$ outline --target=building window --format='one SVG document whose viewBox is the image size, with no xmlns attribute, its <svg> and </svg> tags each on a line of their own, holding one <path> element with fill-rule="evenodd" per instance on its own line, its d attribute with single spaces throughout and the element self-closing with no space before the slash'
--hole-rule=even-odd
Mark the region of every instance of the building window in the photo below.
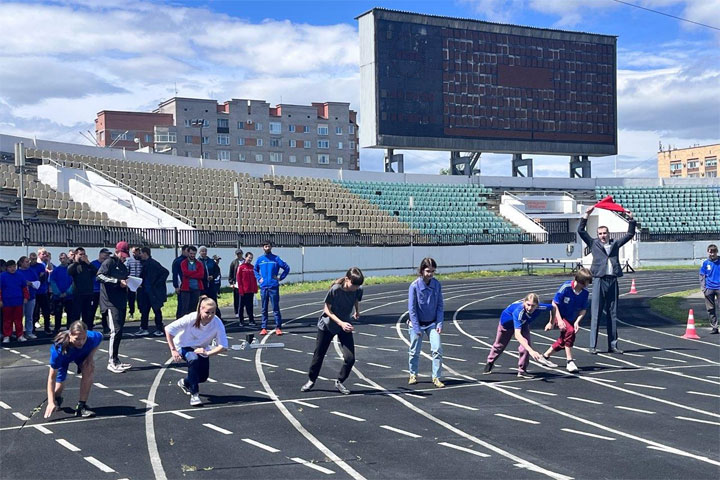
<svg viewBox="0 0 720 480">
<path fill-rule="evenodd" d="M 317 143 L 317 148 L 322 149 L 328 149 L 329 147 L 329 140 L 318 140 Z"/>
<path fill-rule="evenodd" d="M 682 164 L 680 163 L 672 163 L 674 164 L 670 164 L 670 171 L 672 172 L 681 171 L 682 169 Z"/>
<path fill-rule="evenodd" d="M 705 157 L 705 166 L 708 167 L 713 167 L 717 166 L 717 158 L 713 156 L 714 157 Z"/>
<path fill-rule="evenodd" d="M 220 128 L 229 128 L 229 120 L 227 119 L 218 119 L 217 122 L 217 127 Z"/>
<path fill-rule="evenodd" d="M 348 129 L 348 133 L 352 135 L 353 134 L 355 133 L 355 126 L 353 125 L 349 125 Z"/>
<path fill-rule="evenodd" d="M 184 138 L 184 142 L 187 144 L 192 144 L 193 142 L 193 136 L 189 135 L 185 135 Z"/>
<path fill-rule="evenodd" d="M 238 138 L 238 146 L 244 146 L 245 144 L 245 138 L 240 138 L 242 137 Z"/>
<path fill-rule="evenodd" d="M 280 122 L 269 122 L 269 132 L 272 134 L 281 134 L 282 132 L 282 127 Z"/>
<path fill-rule="evenodd" d="M 325 165 L 329 164 L 329 155 L 325 154 L 318 154 L 317 159 L 318 157 L 318 164 L 322 164 Z"/>
<path fill-rule="evenodd" d="M 317 130 L 317 134 L 320 135 L 327 136 L 329 131 L 328 126 L 326 125 L 318 125 Z"/>
<path fill-rule="evenodd" d="M 690 169 L 697 168 L 699 167 L 699 163 L 697 159 L 692 159 L 687 161 L 687 168 Z"/>
<path fill-rule="evenodd" d="M 221 161 L 229 161 L 230 159 L 230 154 L 231 152 L 227 150 L 218 150 L 217 153 L 217 159 Z"/>
<path fill-rule="evenodd" d="M 117 133 L 112 133 L 111 131 L 111 140 L 113 141 L 118 139 L 124 141 L 128 140 L 128 136 L 129 132 L 124 132 L 119 134 Z"/>
<path fill-rule="evenodd" d="M 176 138 L 176 133 L 174 132 L 158 132 L 156 135 L 156 143 L 176 143 L 177 139 Z"/>
<path fill-rule="evenodd" d="M 338 126 L 335 129 L 336 135 L 341 135 L 343 134 L 342 127 Z"/>
<path fill-rule="evenodd" d="M 290 155 L 289 158 L 289 163 L 296 163 L 297 159 L 295 155 Z"/>
<path fill-rule="evenodd" d="M 145 134 L 145 142 L 148 143 L 152 143 L 153 141 L 153 136 L 150 134 Z"/>
<path fill-rule="evenodd" d="M 711 178 L 717 178 L 717 171 L 713 170 L 714 171 L 710 171 L 706 172 L 706 177 Z"/>
<path fill-rule="evenodd" d="M 185 119 L 184 121 L 184 125 L 185 127 L 189 127 L 193 126 L 191 124 L 191 119 Z"/>
<path fill-rule="evenodd" d="M 293 133 L 294 132 L 296 131 L 296 126 L 291 124 L 291 125 L 288 126 L 289 132 Z"/>
<path fill-rule="evenodd" d="M 263 160 L 263 155 L 261 154 L 255 154 L 255 158 L 256 162 L 262 162 Z"/>
<path fill-rule="evenodd" d="M 338 142 L 338 147 L 336 147 L 340 150 L 344 149 L 343 148 L 343 142 Z"/>
<path fill-rule="evenodd" d="M 230 143 L 230 139 L 229 135 L 224 134 L 220 134 L 218 135 L 217 136 L 217 144 L 220 145 L 229 145 Z"/>
<path fill-rule="evenodd" d="M 271 138 L 270 141 L 271 142 L 270 145 L 272 147 L 281 147 L 281 139 L 279 138 Z"/>
<path fill-rule="evenodd" d="M 311 156 L 307 155 L 305 156 L 304 157 L 304 163 L 309 164 L 311 163 Z"/>
<path fill-rule="evenodd" d="M 240 153 L 238 157 L 239 161 L 244 162 L 246 161 L 246 157 L 244 153 Z"/>
<path fill-rule="evenodd" d="M 185 119 L 183 124 L 187 127 L 195 127 L 199 128 L 199 125 L 193 125 L 192 123 L 197 120 L 198 121 L 201 119 Z M 207 120 L 203 120 L 203 127 L 209 127 L 209 121 Z"/>
<path fill-rule="evenodd" d="M 351 150 L 355 150 L 356 146 L 356 145 L 354 141 L 350 141 L 349 144 L 349 149 Z"/>
<path fill-rule="evenodd" d="M 241 130 L 245 129 L 245 122 L 241 121 L 238 121 L 237 124 L 237 128 Z"/>
<path fill-rule="evenodd" d="M 304 143 L 304 148 L 308 149 L 311 148 L 311 141 L 307 140 L 305 140 Z"/>
<path fill-rule="evenodd" d="M 257 138 L 256 141 L 256 146 L 263 146 L 263 139 L 261 138 Z"/>
<path fill-rule="evenodd" d="M 207 145 L 210 143 L 209 136 L 203 136 L 202 139 L 202 144 Z"/>
<path fill-rule="evenodd" d="M 294 148 L 296 147 L 296 140 L 294 139 L 290 139 L 289 142 L 289 147 Z"/>
<path fill-rule="evenodd" d="M 263 124 L 261 123 L 255 123 L 255 130 L 258 131 L 262 131 L 263 129 Z"/>
<path fill-rule="evenodd" d="M 282 162 L 282 153 L 272 152 L 269 154 L 270 160 L 270 161 L 274 163 L 278 163 Z"/>
<path fill-rule="evenodd" d="M 302 132 L 305 133 L 309 133 L 310 129 L 309 126 L 304 126 L 301 128 L 303 128 Z"/>
<path fill-rule="evenodd" d="M 342 165 L 343 163 L 343 157 L 337 157 L 337 163 L 338 165 Z"/>
<path fill-rule="evenodd" d="M 209 154 L 210 156 L 209 152 L 203 152 L 202 157 L 204 159 L 208 159 L 210 158 Z"/>
</svg>

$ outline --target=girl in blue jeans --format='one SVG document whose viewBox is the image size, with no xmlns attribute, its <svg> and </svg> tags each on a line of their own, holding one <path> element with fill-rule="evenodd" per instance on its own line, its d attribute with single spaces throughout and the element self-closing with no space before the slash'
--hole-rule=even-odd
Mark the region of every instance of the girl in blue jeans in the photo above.
<svg viewBox="0 0 720 480">
<path fill-rule="evenodd" d="M 224 324 L 216 315 L 217 306 L 214 300 L 204 295 L 199 298 L 197 310 L 181 317 L 165 327 L 165 334 L 173 359 L 177 362 L 184 359 L 188 365 L 188 375 L 177 382 L 183 392 L 191 396 L 189 405 L 196 406 L 202 405 L 199 395 L 199 384 L 205 382 L 209 376 L 209 357 L 221 353 L 227 349 L 228 345 Z M 213 340 L 215 340 L 216 346 L 210 349 Z"/>
<path fill-rule="evenodd" d="M 426 334 L 430 339 L 432 362 L 432 381 L 436 388 L 441 388 L 445 386 L 440 379 L 442 372 L 442 352 L 441 337 L 444 313 L 444 307 L 441 284 L 434 276 L 437 266 L 433 258 L 427 257 L 422 260 L 419 269 L 419 277 L 409 287 L 408 303 L 409 319 L 408 325 L 410 338 L 409 359 L 409 366 L 410 376 L 408 384 L 413 385 L 417 383 L 418 365 L 423 338 Z"/>
</svg>

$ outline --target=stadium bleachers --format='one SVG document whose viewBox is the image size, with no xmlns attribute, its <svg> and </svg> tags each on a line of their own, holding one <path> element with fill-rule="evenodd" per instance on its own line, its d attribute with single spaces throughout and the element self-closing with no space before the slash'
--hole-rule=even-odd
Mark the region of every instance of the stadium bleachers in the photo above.
<svg viewBox="0 0 720 480">
<path fill-rule="evenodd" d="M 666 234 L 671 233 L 689 233 L 715 231 L 720 230 L 720 188 L 703 186 L 667 186 L 663 187 L 597 187 L 596 196 L 598 200 L 610 194 L 615 201 L 631 211 L 642 229 L 650 233 Z"/>
</svg>

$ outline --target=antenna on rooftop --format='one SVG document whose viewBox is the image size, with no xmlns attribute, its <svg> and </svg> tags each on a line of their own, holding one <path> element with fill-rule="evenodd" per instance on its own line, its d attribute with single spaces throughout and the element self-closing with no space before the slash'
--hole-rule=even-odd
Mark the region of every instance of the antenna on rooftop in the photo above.
<svg viewBox="0 0 720 480">
<path fill-rule="evenodd" d="M 97 147 L 101 147 L 97 141 L 92 135 L 91 131 L 87 131 L 87 133 L 80 131 L 79 133 L 87 140 L 92 144 Z"/>
</svg>

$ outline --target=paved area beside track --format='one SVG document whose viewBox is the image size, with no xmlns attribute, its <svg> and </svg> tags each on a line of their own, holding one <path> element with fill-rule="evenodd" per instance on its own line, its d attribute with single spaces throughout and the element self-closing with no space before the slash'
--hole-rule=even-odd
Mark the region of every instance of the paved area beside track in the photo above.
<svg viewBox="0 0 720 480">
<path fill-rule="evenodd" d="M 428 354 L 421 359 L 420 384 L 408 387 L 407 285 L 367 286 L 355 335 L 357 364 L 346 384 L 353 392 L 346 397 L 334 390 L 332 382 L 340 366 L 338 346 L 330 349 L 315 389 L 301 394 L 315 343 L 316 324 L 325 292 L 281 297 L 286 324 L 283 337 L 268 336 L 261 341 L 283 341 L 286 348 L 229 352 L 211 359 L 211 381 L 201 385 L 202 407 L 193 408 L 175 383 L 187 369 L 171 363 L 164 339 L 125 337 L 120 349 L 133 369 L 119 376 L 105 370 L 105 351 L 96 356 L 97 369 L 89 404 L 98 417 L 75 420 L 70 409 L 77 400 L 78 378 L 67 379 L 64 409 L 47 421 L 34 409 L 44 402 L 49 343 L 37 341 L 0 349 L 0 477 L 4 479 L 69 478 L 145 479 L 200 478 L 537 478 L 714 479 L 720 477 L 720 337 L 700 328 L 701 341 L 680 339 L 685 328 L 651 314 L 645 303 L 648 298 L 697 286 L 695 271 L 638 272 L 621 278 L 619 338 L 624 355 L 587 353 L 588 328 L 579 332 L 575 355 L 580 373 L 566 373 L 561 355 L 554 370 L 532 363 L 533 380 L 516 378 L 517 342 L 512 342 L 491 375 L 481 374 L 501 311 L 506 305 L 534 290 L 547 302 L 567 276 L 508 277 L 445 282 L 444 390 L 432 387 Z M 533 342 L 540 351 L 555 340 L 558 331 L 543 332 L 544 319 L 533 327 Z M 229 324 L 230 343 L 238 344 L 250 330 Z M 638 295 L 627 295 L 632 277 L 636 280 Z M 604 334 L 598 346 L 607 347 Z"/>
</svg>

